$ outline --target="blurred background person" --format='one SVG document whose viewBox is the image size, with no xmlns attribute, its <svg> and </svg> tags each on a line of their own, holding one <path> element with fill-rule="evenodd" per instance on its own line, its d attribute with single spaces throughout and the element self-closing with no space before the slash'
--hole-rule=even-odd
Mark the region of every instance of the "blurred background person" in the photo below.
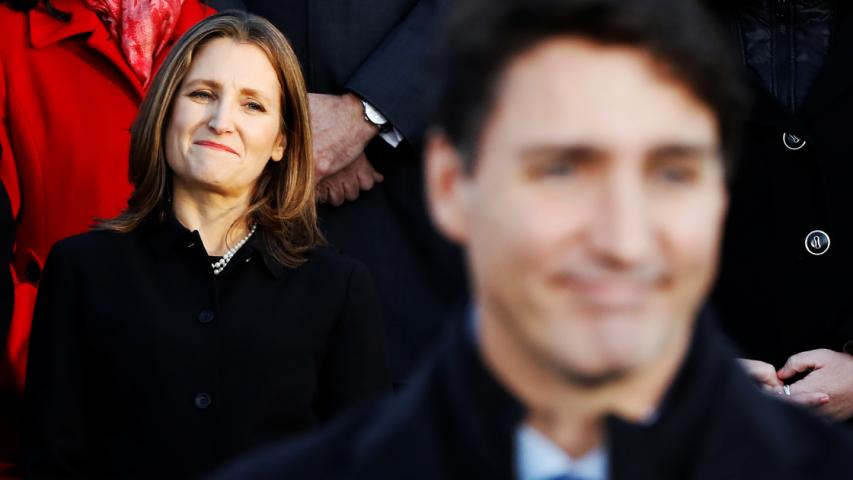
<svg viewBox="0 0 853 480">
<path fill-rule="evenodd" d="M 323 240 L 317 228 L 307 96 L 298 63 L 284 37 L 266 20 L 235 11 L 215 15 L 194 26 L 178 41 L 154 79 L 131 132 L 130 173 L 134 189 L 126 210 L 94 231 L 57 242 L 46 264 L 33 321 L 26 392 L 27 477 L 34 478 L 152 478 L 193 476 L 269 439 L 305 431 L 357 401 L 387 389 L 383 330 L 378 302 L 368 272 L 361 264 L 319 247 Z"/>
<path fill-rule="evenodd" d="M 787 383 L 791 400 L 819 406 L 821 412 L 839 421 L 853 417 L 853 336 L 853 298 L 849 273 L 853 267 L 853 190 L 850 185 L 853 174 L 853 150 L 848 127 L 853 98 L 853 9 L 848 3 L 831 0 L 745 1 L 710 1 L 725 24 L 738 61 L 756 99 L 744 134 L 744 146 L 732 190 L 719 282 L 714 297 L 714 305 L 727 330 L 750 361 L 743 362 L 756 379 L 769 388 L 779 390 Z"/>
<path fill-rule="evenodd" d="M 290 39 L 303 66 L 309 91 L 319 198 L 325 204 L 319 211 L 321 228 L 329 242 L 366 263 L 376 281 L 386 319 L 390 365 L 396 386 L 406 384 L 411 370 L 440 333 L 447 318 L 463 310 L 468 298 L 462 260 L 458 249 L 438 235 L 427 215 L 424 201 L 421 154 L 423 132 L 437 94 L 437 78 L 431 62 L 436 41 L 435 32 L 448 0 L 245 0 L 248 10 L 266 17 Z"/>
<path fill-rule="evenodd" d="M 127 159 L 131 124 L 151 78 L 177 38 L 191 26 L 214 11 L 197 0 L 9 0 L 0 2 L 0 180 L 7 191 L 16 228 L 13 257 L 8 264 L 14 279 L 14 312 L 0 356 L 0 396 L 20 395 L 23 390 L 30 324 L 41 270 L 49 249 L 59 239 L 87 230 L 95 219 L 116 216 L 125 205 L 131 191 L 127 178 Z M 18 454 L 13 439 L 3 439 L 0 444 L 9 446 L 0 451 L 0 464 L 15 464 Z M 0 415 L 16 420 L 22 412 L 11 408 L 0 411 Z"/>
<path fill-rule="evenodd" d="M 409 479 L 471 478 L 510 479 L 834 479 L 850 476 L 852 438 L 804 410 L 764 393 L 737 366 L 733 351 L 713 323 L 699 314 L 714 281 L 727 199 L 725 183 L 744 95 L 723 39 L 711 17 L 692 0 L 469 0 L 457 3 L 447 34 L 447 71 L 436 131 L 427 143 L 427 188 L 432 215 L 443 233 L 466 248 L 476 308 L 439 349 L 408 390 L 338 422 L 312 438 L 260 454 L 216 478 Z"/>
</svg>

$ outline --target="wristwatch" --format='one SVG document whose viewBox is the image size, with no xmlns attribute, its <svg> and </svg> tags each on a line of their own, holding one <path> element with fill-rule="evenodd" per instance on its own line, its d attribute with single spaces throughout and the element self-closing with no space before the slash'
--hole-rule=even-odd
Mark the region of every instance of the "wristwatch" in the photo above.
<svg viewBox="0 0 853 480">
<path fill-rule="evenodd" d="M 385 133 L 391 130 L 392 128 L 390 124 L 386 118 L 368 102 L 362 99 L 362 104 L 364 108 L 364 120 L 374 125 L 378 128 L 380 133 Z"/>
</svg>

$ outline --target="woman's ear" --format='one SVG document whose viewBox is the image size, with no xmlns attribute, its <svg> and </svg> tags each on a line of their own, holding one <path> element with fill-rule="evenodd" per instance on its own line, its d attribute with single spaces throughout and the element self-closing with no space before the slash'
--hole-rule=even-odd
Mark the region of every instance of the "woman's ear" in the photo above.
<svg viewBox="0 0 853 480">
<path fill-rule="evenodd" d="M 287 143 L 286 138 L 281 132 L 276 140 L 276 141 L 271 154 L 271 160 L 275 161 L 279 161 L 283 158 Z"/>
</svg>

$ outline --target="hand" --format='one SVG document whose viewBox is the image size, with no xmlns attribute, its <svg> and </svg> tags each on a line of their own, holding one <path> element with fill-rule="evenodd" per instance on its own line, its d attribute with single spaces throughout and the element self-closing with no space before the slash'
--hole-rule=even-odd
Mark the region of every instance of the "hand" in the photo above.
<svg viewBox="0 0 853 480">
<path fill-rule="evenodd" d="M 344 169 L 321 181 L 316 188 L 316 195 L 319 203 L 329 203 L 334 206 L 339 206 L 347 200 L 352 201 L 356 200 L 361 191 L 370 190 L 375 184 L 383 181 L 383 176 L 376 171 L 369 162 L 366 156 L 362 153 L 358 158 Z"/>
<path fill-rule="evenodd" d="M 819 349 L 804 352 L 791 356 L 777 374 L 780 380 L 786 380 L 800 373 L 809 372 L 805 377 L 790 386 L 792 394 L 808 394 L 815 398 L 822 396 L 826 399 L 819 404 L 819 410 L 824 414 L 836 420 L 841 421 L 853 417 L 853 356 L 847 354 L 825 349 Z"/>
<path fill-rule="evenodd" d="M 335 95 L 313 94 L 308 95 L 313 141 L 313 152 L 317 179 L 322 180 L 344 169 L 359 157 L 370 140 L 378 134 L 378 128 L 364 119 L 364 108 L 359 98 L 350 93 L 339 96 Z"/>
<path fill-rule="evenodd" d="M 790 395 L 784 395 L 784 382 L 779 378 L 775 369 L 771 364 L 761 361 L 746 359 L 737 359 L 749 376 L 759 384 L 764 390 L 778 394 L 783 395 L 785 399 L 804 406 L 815 407 L 825 404 L 828 400 L 828 396 L 824 393 L 820 392 L 800 391 L 792 386 L 790 386 Z"/>
<path fill-rule="evenodd" d="M 756 360 L 746 359 L 738 359 L 741 366 L 749 376 L 766 390 L 770 390 L 779 393 L 783 393 L 783 382 L 777 377 L 777 373 L 775 367 L 768 363 Z"/>
</svg>

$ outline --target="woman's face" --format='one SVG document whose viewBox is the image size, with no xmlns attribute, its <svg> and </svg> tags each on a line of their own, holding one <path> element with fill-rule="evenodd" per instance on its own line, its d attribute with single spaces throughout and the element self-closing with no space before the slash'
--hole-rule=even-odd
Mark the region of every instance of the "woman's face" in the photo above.
<svg viewBox="0 0 853 480">
<path fill-rule="evenodd" d="M 168 165 L 174 173 L 176 188 L 213 192 L 229 196 L 245 196 L 249 194 L 268 161 L 280 161 L 284 155 L 285 141 L 281 131 L 281 89 L 276 72 L 264 52 L 255 45 L 237 42 L 227 38 L 216 38 L 196 51 L 190 69 L 175 95 L 166 135 L 166 157 Z"/>
</svg>

